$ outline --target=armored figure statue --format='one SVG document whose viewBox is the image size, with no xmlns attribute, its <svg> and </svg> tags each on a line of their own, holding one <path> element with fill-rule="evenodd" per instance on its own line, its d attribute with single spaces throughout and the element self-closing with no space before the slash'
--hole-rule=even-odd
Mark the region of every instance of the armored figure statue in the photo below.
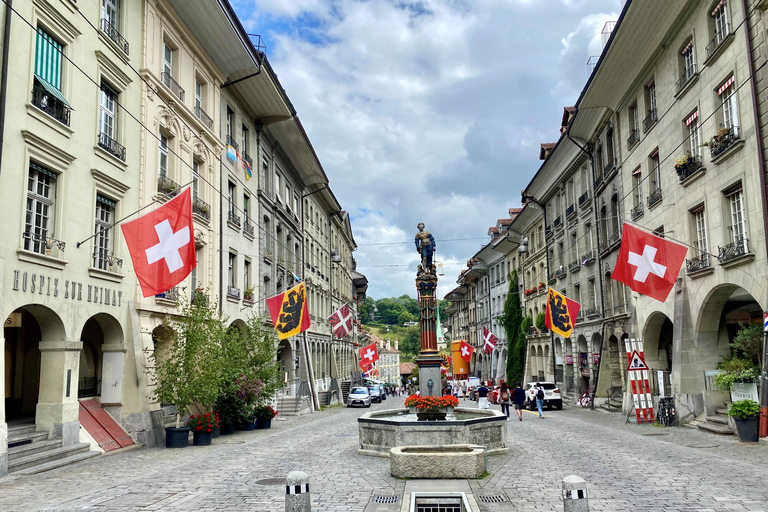
<svg viewBox="0 0 768 512">
<path fill-rule="evenodd" d="M 415 237 L 415 245 L 417 250 L 421 255 L 421 260 L 420 271 L 435 273 L 435 267 L 433 264 L 433 256 L 436 246 L 434 238 L 430 233 L 424 230 L 425 225 L 419 222 L 418 227 L 419 231 Z"/>
</svg>

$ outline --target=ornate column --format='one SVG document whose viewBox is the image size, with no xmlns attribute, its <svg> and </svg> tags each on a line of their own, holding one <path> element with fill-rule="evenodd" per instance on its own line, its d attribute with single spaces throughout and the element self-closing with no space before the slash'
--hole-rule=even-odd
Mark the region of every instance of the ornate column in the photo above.
<svg viewBox="0 0 768 512">
<path fill-rule="evenodd" d="M 437 276 L 432 272 L 423 272 L 415 279 L 420 303 L 420 353 L 416 360 L 419 370 L 419 389 L 422 396 L 441 396 L 441 358 L 437 348 L 436 321 L 437 307 L 435 297 L 435 291 L 437 283 Z"/>
</svg>

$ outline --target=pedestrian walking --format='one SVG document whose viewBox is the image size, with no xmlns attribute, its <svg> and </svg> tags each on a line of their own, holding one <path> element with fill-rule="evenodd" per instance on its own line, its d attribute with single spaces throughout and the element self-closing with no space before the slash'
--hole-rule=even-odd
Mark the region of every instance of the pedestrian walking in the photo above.
<svg viewBox="0 0 768 512">
<path fill-rule="evenodd" d="M 488 398 L 487 398 L 489 391 L 484 382 L 477 388 L 478 404 L 479 409 L 488 409 L 489 407 Z"/>
<path fill-rule="evenodd" d="M 544 389 L 538 381 L 535 386 L 535 393 L 536 403 L 540 419 L 543 419 L 543 408 L 545 396 Z"/>
<path fill-rule="evenodd" d="M 519 421 L 522 421 L 522 410 L 524 405 L 525 399 L 525 392 L 522 388 L 520 383 L 517 383 L 515 388 L 512 393 L 512 401 L 519 418 Z"/>
<path fill-rule="evenodd" d="M 501 410 L 507 417 L 507 421 L 510 421 L 510 409 L 509 411 L 510 403 L 510 393 L 507 387 L 506 382 L 502 382 L 500 391 L 499 396 L 499 402 L 501 406 Z"/>
</svg>

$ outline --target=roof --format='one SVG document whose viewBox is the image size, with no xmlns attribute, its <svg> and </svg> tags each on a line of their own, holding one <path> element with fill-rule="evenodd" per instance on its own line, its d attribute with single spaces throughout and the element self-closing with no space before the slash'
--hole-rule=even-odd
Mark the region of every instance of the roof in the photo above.
<svg viewBox="0 0 768 512">
<path fill-rule="evenodd" d="M 556 142 L 554 143 L 541 143 L 540 148 L 540 157 L 539 155 L 540 160 L 545 160 L 547 157 L 549 153 L 557 144 Z"/>
<path fill-rule="evenodd" d="M 502 219 L 498 219 L 497 222 L 498 225 L 507 225 L 511 224 L 512 220 L 513 219 L 508 218 L 504 218 Z"/>
<path fill-rule="evenodd" d="M 417 368 L 417 364 L 409 362 L 404 362 L 406 363 L 400 363 L 400 374 L 410 374 L 414 371 L 413 370 Z"/>
</svg>

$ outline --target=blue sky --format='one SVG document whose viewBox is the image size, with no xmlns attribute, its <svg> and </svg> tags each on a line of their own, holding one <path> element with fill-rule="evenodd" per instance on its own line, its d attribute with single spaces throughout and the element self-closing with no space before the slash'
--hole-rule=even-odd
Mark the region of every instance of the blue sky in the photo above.
<svg viewBox="0 0 768 512">
<path fill-rule="evenodd" d="M 440 279 L 439 296 L 452 289 L 468 258 L 479 249 L 488 228 L 520 202 L 520 191 L 539 167 L 539 143 L 557 141 L 563 106 L 573 105 L 588 76 L 587 58 L 601 52 L 600 30 L 606 21 L 616 20 L 624 2 L 619 0 L 230 0 L 247 30 L 265 38 L 268 56 L 301 119 L 343 208 L 351 213 L 353 232 L 359 247 L 355 255 L 359 268 L 370 280 L 369 294 L 375 298 L 416 293 L 413 280 L 418 257 L 412 241 L 421 220 L 438 240 L 437 260 L 442 262 L 446 276 Z"/>
</svg>

